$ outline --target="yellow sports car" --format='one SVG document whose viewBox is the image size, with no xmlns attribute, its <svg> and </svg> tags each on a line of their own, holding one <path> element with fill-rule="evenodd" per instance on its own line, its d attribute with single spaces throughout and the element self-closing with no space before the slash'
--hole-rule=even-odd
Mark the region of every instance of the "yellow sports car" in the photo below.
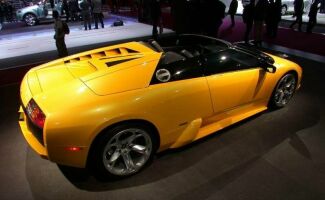
<svg viewBox="0 0 325 200">
<path fill-rule="evenodd" d="M 113 177 L 122 177 L 134 174 L 143 168 L 152 158 L 155 153 L 170 148 L 177 148 L 192 142 L 267 109 L 270 105 L 278 109 L 286 105 L 300 85 L 303 70 L 296 63 L 237 44 L 233 44 L 213 38 L 197 35 L 179 35 L 165 38 L 158 41 L 124 43 L 81 53 L 53 61 L 31 69 L 25 76 L 22 82 L 20 91 L 21 105 L 19 122 L 23 135 L 31 147 L 41 156 L 59 164 L 77 167 L 91 167 L 101 174 Z"/>
</svg>

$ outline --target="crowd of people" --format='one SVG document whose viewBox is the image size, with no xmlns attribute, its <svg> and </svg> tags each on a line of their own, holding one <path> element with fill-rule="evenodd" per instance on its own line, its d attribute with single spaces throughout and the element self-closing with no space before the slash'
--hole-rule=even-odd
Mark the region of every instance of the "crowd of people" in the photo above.
<svg viewBox="0 0 325 200">
<path fill-rule="evenodd" d="M 98 29 L 98 25 L 100 22 L 101 27 L 104 28 L 103 18 L 102 7 L 102 0 L 82 0 L 79 5 L 78 0 L 63 0 L 62 2 L 61 11 L 61 15 L 65 15 L 66 21 L 66 22 L 73 21 L 78 21 L 81 15 L 81 17 L 84 23 L 84 30 L 91 30 L 92 28 L 91 24 L 92 18 L 94 19 L 95 29 Z"/>
<path fill-rule="evenodd" d="M 171 5 L 172 13 L 174 24 L 174 30 L 178 33 L 199 33 L 215 37 L 218 37 L 218 32 L 219 28 L 223 22 L 223 19 L 226 15 L 224 3 L 219 0 L 176 0 L 170 1 Z M 278 27 L 281 20 L 283 5 L 281 0 L 241 0 L 243 7 L 242 19 L 246 26 L 246 28 L 243 33 L 243 40 L 247 43 L 249 42 L 252 34 L 253 40 L 255 45 L 261 45 L 263 36 L 264 34 L 271 38 L 277 37 Z M 294 16 L 296 18 L 289 27 L 293 29 L 296 24 L 298 24 L 298 31 L 302 31 L 302 16 L 304 12 L 308 12 L 309 21 L 306 30 L 307 33 L 311 33 L 313 28 L 317 22 L 317 14 L 321 6 L 321 0 L 311 0 L 310 10 L 304 11 L 304 0 L 294 0 Z M 229 28 L 233 28 L 235 25 L 235 14 L 237 13 L 238 5 L 238 0 L 231 0 L 227 14 L 230 16 L 231 24 Z"/>
<path fill-rule="evenodd" d="M 232 0 L 229 7 L 228 11 L 226 11 L 226 6 L 221 0 L 175 0 L 167 2 L 171 4 L 171 12 L 174 26 L 173 29 L 178 33 L 198 33 L 214 37 L 218 37 L 219 29 L 223 22 L 223 20 L 228 14 L 231 20 L 230 29 L 236 25 L 235 17 L 238 7 L 238 0 Z M 243 9 L 242 18 L 246 28 L 243 32 L 243 40 L 248 44 L 252 36 L 254 45 L 259 46 L 262 44 L 262 39 L 264 34 L 271 38 L 276 38 L 279 24 L 282 14 L 282 4 L 281 0 L 242 0 Z M 95 29 L 98 29 L 99 22 L 104 29 L 103 17 L 101 9 L 102 5 L 101 0 L 83 0 L 80 4 L 80 9 L 84 23 L 84 30 L 92 30 L 91 20 L 92 15 L 95 23 Z M 145 6 L 150 12 L 146 14 L 149 16 L 149 21 L 153 26 L 152 32 L 153 38 L 157 38 L 162 31 L 162 17 L 161 4 L 168 0 L 143 0 L 141 1 L 135 1 L 138 8 L 143 8 L 140 10 L 145 10 Z M 320 0 L 312 0 L 309 13 L 309 20 L 306 32 L 310 33 L 317 22 L 317 13 L 320 7 Z M 294 0 L 294 15 L 296 19 L 290 26 L 292 29 L 298 23 L 298 30 L 301 32 L 303 8 L 304 10 L 303 0 Z M 66 13 L 66 21 L 73 20 L 73 2 L 78 0 L 63 0 L 62 13 Z M 264 26 L 267 28 L 264 33 Z M 59 18 L 55 23 L 59 23 Z"/>
</svg>

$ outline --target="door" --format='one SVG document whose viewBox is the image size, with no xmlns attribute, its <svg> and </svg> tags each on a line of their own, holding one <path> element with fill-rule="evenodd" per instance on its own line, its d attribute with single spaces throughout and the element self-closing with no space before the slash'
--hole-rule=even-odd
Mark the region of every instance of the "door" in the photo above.
<svg viewBox="0 0 325 200">
<path fill-rule="evenodd" d="M 218 113 L 233 109 L 249 103 L 255 100 L 255 97 L 265 77 L 265 71 L 261 68 L 258 67 L 259 63 L 257 58 L 244 52 L 233 49 L 229 49 L 224 51 L 213 53 L 205 57 L 205 73 L 210 90 L 213 107 L 215 113 Z"/>
</svg>

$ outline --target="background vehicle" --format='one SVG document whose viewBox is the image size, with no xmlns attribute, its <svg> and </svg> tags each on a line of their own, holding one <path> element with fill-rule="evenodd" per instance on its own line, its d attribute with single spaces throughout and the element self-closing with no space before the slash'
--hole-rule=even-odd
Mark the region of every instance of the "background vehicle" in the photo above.
<svg viewBox="0 0 325 200">
<path fill-rule="evenodd" d="M 239 44 L 233 44 L 210 37 L 195 35 L 181 35 L 174 37 L 168 37 L 158 41 L 125 43 L 85 52 L 56 60 L 32 69 L 26 74 L 22 82 L 20 95 L 22 104 L 19 123 L 26 140 L 35 151 L 43 157 L 60 164 L 77 167 L 93 167 L 98 174 L 116 177 L 123 177 L 137 173 L 149 163 L 156 151 L 162 151 L 169 148 L 178 148 L 215 132 L 265 110 L 270 106 L 280 108 L 286 106 L 300 85 L 302 70 L 298 65 L 288 60 L 261 52 Z"/>
<path fill-rule="evenodd" d="M 53 20 L 52 11 L 53 13 L 53 11 L 49 2 L 43 0 L 37 3 L 37 4 L 20 9 L 16 11 L 17 20 L 23 21 L 29 26 L 33 26 L 37 24 L 38 22 L 43 21 Z M 54 9 L 58 11 L 60 15 L 61 13 L 61 9 L 62 1 L 56 0 L 54 0 Z"/>
<path fill-rule="evenodd" d="M 30 6 L 17 10 L 16 14 L 17 20 L 23 21 L 29 26 L 33 26 L 37 24 L 39 22 L 49 21 L 53 21 L 53 17 L 52 14 L 53 10 L 50 5 L 49 1 L 43 0 L 34 5 Z M 61 16 L 62 12 L 61 14 L 62 1 L 60 0 L 54 0 L 54 10 L 58 11 Z M 77 1 L 80 5 L 81 1 L 81 0 Z M 79 14 L 78 17 L 80 17 Z"/>
<path fill-rule="evenodd" d="M 294 0 L 282 0 L 282 15 L 288 14 L 289 13 L 293 13 L 294 11 Z M 304 12 L 307 13 L 309 12 L 310 4 L 311 6 L 311 1 L 309 0 L 304 0 Z"/>
</svg>

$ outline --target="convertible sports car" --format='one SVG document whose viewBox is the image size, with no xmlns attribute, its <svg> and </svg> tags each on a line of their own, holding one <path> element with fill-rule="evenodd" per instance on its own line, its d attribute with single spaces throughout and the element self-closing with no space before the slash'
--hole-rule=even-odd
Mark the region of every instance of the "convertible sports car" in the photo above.
<svg viewBox="0 0 325 200">
<path fill-rule="evenodd" d="M 131 175 L 142 169 L 152 158 L 155 152 L 183 146 L 253 115 L 265 110 L 270 106 L 278 108 L 286 105 L 300 85 L 303 70 L 293 62 L 243 46 L 208 37 L 196 35 L 180 35 L 173 37 L 169 37 L 156 41 L 126 43 L 89 51 L 53 61 L 31 69 L 23 79 L 20 92 L 21 104 L 19 123 L 24 136 L 31 147 L 41 156 L 59 164 L 83 168 L 90 167 L 98 173 L 112 177 L 123 177 Z"/>
</svg>

